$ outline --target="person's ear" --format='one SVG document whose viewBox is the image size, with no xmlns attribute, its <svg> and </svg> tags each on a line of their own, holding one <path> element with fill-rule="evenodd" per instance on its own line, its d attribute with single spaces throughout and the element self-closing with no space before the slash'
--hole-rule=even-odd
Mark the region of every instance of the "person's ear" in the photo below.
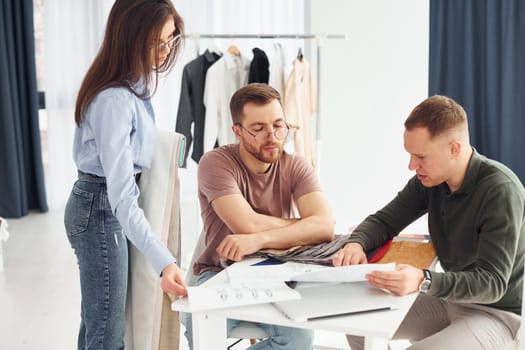
<svg viewBox="0 0 525 350">
<path fill-rule="evenodd" d="M 232 130 L 234 134 L 237 138 L 240 138 L 241 137 L 241 133 L 239 125 L 234 124 L 233 126 L 232 124 Z"/>
<path fill-rule="evenodd" d="M 451 155 L 453 158 L 457 158 L 460 155 L 461 151 L 462 144 L 461 143 L 459 140 L 452 140 L 450 144 L 450 151 Z"/>
</svg>

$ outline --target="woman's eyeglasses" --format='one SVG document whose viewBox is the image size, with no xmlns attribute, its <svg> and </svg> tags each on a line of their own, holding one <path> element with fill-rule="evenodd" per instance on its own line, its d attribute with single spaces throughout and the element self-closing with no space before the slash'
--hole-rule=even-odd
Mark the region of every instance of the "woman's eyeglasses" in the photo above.
<svg viewBox="0 0 525 350">
<path fill-rule="evenodd" d="M 162 52 L 167 46 L 170 50 L 172 49 L 179 45 L 182 39 L 182 35 L 180 34 L 178 34 L 171 39 L 165 42 L 161 42 L 158 46 L 159 53 L 160 52 Z"/>
</svg>

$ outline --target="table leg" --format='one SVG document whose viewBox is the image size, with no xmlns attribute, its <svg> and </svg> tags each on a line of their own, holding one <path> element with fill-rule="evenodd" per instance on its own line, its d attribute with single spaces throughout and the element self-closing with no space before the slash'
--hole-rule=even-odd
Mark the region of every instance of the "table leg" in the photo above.
<svg viewBox="0 0 525 350">
<path fill-rule="evenodd" d="M 383 338 L 371 337 L 365 337 L 365 344 L 364 349 L 367 350 L 387 350 L 388 348 L 388 339 Z"/>
<path fill-rule="evenodd" d="M 227 349 L 227 339 L 226 318 L 208 314 L 205 312 L 197 312 L 192 314 L 193 338 L 193 346 L 194 350 Z"/>
</svg>

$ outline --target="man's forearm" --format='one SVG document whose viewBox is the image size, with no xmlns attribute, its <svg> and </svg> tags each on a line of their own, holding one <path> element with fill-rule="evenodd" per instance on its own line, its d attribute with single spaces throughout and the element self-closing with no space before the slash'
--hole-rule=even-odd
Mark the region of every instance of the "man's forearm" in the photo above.
<svg viewBox="0 0 525 350">
<path fill-rule="evenodd" d="M 333 239 L 334 229 L 334 223 L 332 219 L 319 216 L 312 216 L 300 219 L 294 219 L 294 222 L 286 226 L 255 233 L 254 234 L 261 236 L 263 243 L 263 248 L 284 249 L 300 245 L 308 245 L 331 241 Z"/>
<path fill-rule="evenodd" d="M 238 232 L 233 232 L 236 234 L 250 234 L 260 232 L 268 231 L 282 228 L 286 227 L 297 222 L 299 219 L 295 218 L 291 218 L 287 219 L 256 213 L 245 220 L 247 222 L 243 226 L 243 230 L 238 230 Z"/>
</svg>

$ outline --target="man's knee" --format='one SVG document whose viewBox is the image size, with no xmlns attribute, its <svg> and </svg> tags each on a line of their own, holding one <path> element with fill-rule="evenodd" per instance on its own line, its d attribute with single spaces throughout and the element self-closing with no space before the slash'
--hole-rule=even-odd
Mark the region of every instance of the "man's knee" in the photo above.
<svg viewBox="0 0 525 350">
<path fill-rule="evenodd" d="M 312 349 L 314 340 L 314 333 L 312 330 L 279 326 L 269 326 L 273 329 L 266 329 L 266 331 L 270 337 L 269 341 L 280 346 L 279 349 Z"/>
</svg>

